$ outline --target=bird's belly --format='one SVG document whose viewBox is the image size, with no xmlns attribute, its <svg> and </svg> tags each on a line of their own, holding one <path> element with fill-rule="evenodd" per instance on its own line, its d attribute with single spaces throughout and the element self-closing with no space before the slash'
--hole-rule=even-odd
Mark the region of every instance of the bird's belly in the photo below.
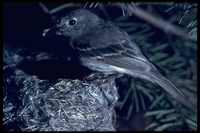
<svg viewBox="0 0 200 133">
<path fill-rule="evenodd" d="M 102 61 L 89 59 L 87 58 L 81 58 L 80 61 L 81 59 L 81 64 L 94 71 L 97 71 L 102 72 L 108 74 L 114 74 L 119 73 L 123 74 L 132 75 L 132 76 L 148 80 L 149 81 L 154 83 L 155 82 L 151 77 L 147 75 L 143 72 L 139 73 L 141 72 L 136 72 L 136 71 L 123 68 L 107 64 Z"/>
<path fill-rule="evenodd" d="M 111 65 L 107 64 L 97 60 L 93 60 L 86 58 L 80 58 L 81 62 L 82 65 L 85 66 L 90 69 L 94 71 L 97 71 L 105 73 L 110 74 L 116 73 L 116 70 L 113 69 L 112 71 L 111 67 L 112 69 Z"/>
</svg>

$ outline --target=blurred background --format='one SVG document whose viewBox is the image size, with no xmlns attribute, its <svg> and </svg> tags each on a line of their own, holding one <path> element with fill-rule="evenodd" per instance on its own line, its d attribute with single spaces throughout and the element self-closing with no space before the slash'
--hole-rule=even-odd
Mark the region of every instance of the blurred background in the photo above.
<svg viewBox="0 0 200 133">
<path fill-rule="evenodd" d="M 17 53 L 22 56 L 32 56 L 39 53 L 50 53 L 52 58 L 62 59 L 61 62 L 65 60 L 75 62 L 73 52 L 68 46 L 63 38 L 58 38 L 53 36 L 45 39 L 42 34 L 45 29 L 53 27 L 55 19 L 65 15 L 70 11 L 81 8 L 85 8 L 96 14 L 103 19 L 111 21 L 117 26 L 128 32 L 131 37 L 145 52 L 150 58 L 160 72 L 168 79 L 195 105 L 197 105 L 197 3 L 152 2 L 124 2 L 106 3 L 94 2 L 72 3 L 10 3 L 3 3 L 3 56 L 8 56 L 13 53 Z M 115 125 L 117 131 L 193 131 L 197 131 L 197 116 L 192 112 L 169 95 L 159 86 L 149 82 L 127 76 L 115 80 L 118 87 L 120 98 L 116 106 L 116 111 L 117 117 Z M 69 72 L 64 73 L 56 71 L 53 65 L 47 69 L 45 63 L 41 64 L 29 63 L 28 65 L 24 63 L 21 67 L 26 72 L 38 76 L 42 79 L 70 78 L 65 74 L 69 74 L 71 77 L 75 78 L 85 73 L 86 69 L 76 64 L 77 69 L 72 65 L 62 65 L 62 70 L 68 67 L 72 67 Z"/>
</svg>

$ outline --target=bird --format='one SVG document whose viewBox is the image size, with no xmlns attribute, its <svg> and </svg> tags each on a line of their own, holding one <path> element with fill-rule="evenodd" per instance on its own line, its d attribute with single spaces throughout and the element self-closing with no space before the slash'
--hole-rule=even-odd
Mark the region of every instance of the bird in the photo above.
<svg viewBox="0 0 200 133">
<path fill-rule="evenodd" d="M 151 82 L 156 83 L 162 87 L 166 91 L 183 104 L 197 114 L 197 110 L 195 106 L 188 101 L 186 97 L 182 94 L 180 90 L 175 87 L 170 81 L 160 74 L 149 58 L 144 55 L 140 48 L 130 37 L 127 32 L 116 26 L 111 22 L 103 19 L 88 10 L 84 9 L 76 9 L 65 16 L 56 21 L 55 27 L 48 29 L 44 31 L 43 36 L 46 36 L 49 32 L 53 32 L 57 35 L 66 37 L 70 38 L 70 45 L 76 52 L 80 61 L 80 64 L 92 70 L 109 74 L 116 74 L 114 73 L 126 74 L 135 77 L 147 80 Z"/>
</svg>

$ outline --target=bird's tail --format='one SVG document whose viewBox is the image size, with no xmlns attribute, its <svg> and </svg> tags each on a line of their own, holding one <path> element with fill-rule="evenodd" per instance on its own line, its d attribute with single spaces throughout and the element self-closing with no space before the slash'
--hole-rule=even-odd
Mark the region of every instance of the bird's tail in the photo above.
<svg viewBox="0 0 200 133">
<path fill-rule="evenodd" d="M 164 77 L 162 75 L 158 74 L 155 79 L 154 77 L 153 80 L 162 87 L 168 92 L 175 98 L 181 102 L 183 104 L 189 108 L 195 113 L 197 114 L 197 108 L 189 102 L 186 98 L 173 84 L 168 80 Z"/>
</svg>

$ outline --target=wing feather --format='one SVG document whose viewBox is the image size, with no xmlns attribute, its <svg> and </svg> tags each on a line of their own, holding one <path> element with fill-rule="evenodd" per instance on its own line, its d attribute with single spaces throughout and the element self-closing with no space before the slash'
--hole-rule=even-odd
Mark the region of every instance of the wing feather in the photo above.
<svg viewBox="0 0 200 133">
<path fill-rule="evenodd" d="M 135 42 L 131 40 L 128 34 L 120 29 L 120 28 L 114 26 L 108 22 L 93 29 L 97 32 L 92 31 L 87 34 L 87 35 L 83 36 L 83 39 L 79 39 L 79 40 L 83 40 L 88 37 L 90 38 L 87 41 L 83 42 L 73 42 L 73 45 L 77 45 L 75 47 L 80 55 L 80 58 L 86 58 L 92 61 L 92 59 L 96 63 L 100 62 L 99 63 L 107 65 L 112 65 L 121 68 L 130 70 L 134 70 L 139 73 L 142 73 L 151 69 L 152 65 L 146 57 L 144 56 Z M 91 63 L 87 65 L 88 60 L 84 62 L 82 62 L 82 64 L 88 67 L 90 67 Z M 102 69 L 106 69 L 103 67 L 102 65 Z M 99 29 L 97 28 L 101 28 L 101 30 Z M 93 70 L 95 69 L 94 67 Z M 101 70 L 104 71 L 106 70 Z"/>
</svg>

